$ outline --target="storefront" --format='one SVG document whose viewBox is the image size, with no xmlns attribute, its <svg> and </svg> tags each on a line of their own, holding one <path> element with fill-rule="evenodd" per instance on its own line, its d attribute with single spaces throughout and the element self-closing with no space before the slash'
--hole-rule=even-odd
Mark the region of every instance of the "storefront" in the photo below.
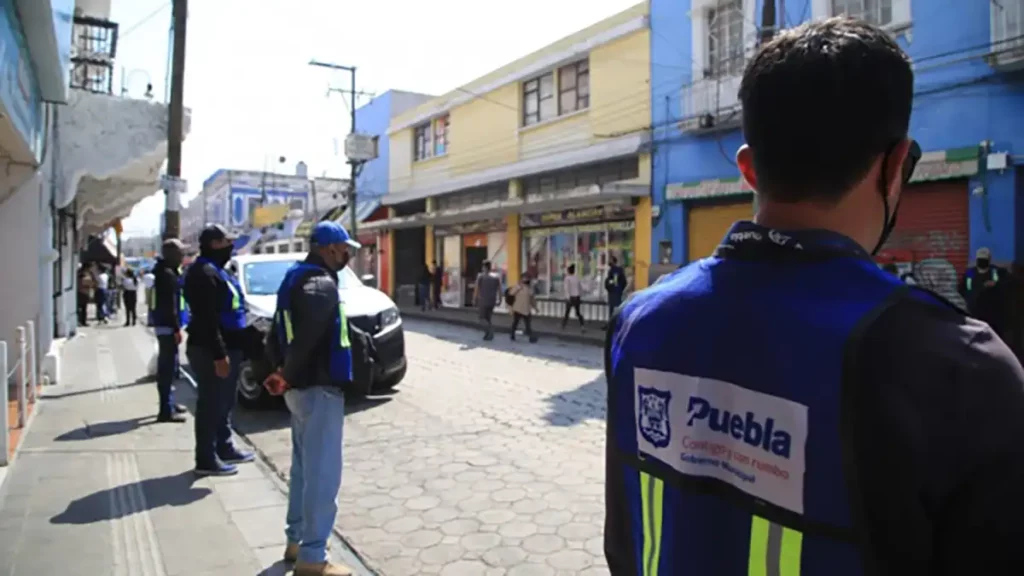
<svg viewBox="0 0 1024 576">
<path fill-rule="evenodd" d="M 583 301 L 602 302 L 608 301 L 603 282 L 612 256 L 625 268 L 626 277 L 632 279 L 635 255 L 634 240 L 634 209 L 628 204 L 609 204 L 609 205 L 541 214 L 524 214 L 519 218 L 522 231 L 522 260 L 533 283 L 535 293 L 538 297 L 562 300 L 566 298 L 563 283 L 568 266 L 574 263 L 582 286 Z"/>
<path fill-rule="evenodd" d="M 507 256 L 505 224 L 504 220 L 486 220 L 477 222 L 435 228 L 435 252 L 434 259 L 443 270 L 441 297 L 442 304 L 447 307 L 459 307 L 472 305 L 474 280 L 481 271 L 483 262 L 490 261 L 493 269 L 501 275 L 503 287 L 507 285 Z M 503 308 L 503 302 L 499 309 Z"/>
<path fill-rule="evenodd" d="M 878 262 L 894 262 L 903 274 L 910 273 L 917 284 L 936 292 L 955 303 L 964 305 L 957 289 L 959 278 L 965 272 L 970 258 L 969 207 L 968 180 L 955 180 L 924 182 L 908 185 L 901 198 L 897 225 L 878 256 Z"/>
<path fill-rule="evenodd" d="M 687 263 L 712 255 L 734 222 L 751 219 L 754 211 L 752 194 L 748 193 L 729 197 L 691 201 L 686 204 L 687 232 Z"/>
</svg>

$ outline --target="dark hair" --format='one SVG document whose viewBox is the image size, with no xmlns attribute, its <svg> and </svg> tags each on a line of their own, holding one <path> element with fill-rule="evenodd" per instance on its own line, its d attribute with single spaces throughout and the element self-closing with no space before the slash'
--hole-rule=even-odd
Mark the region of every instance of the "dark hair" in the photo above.
<svg viewBox="0 0 1024 576">
<path fill-rule="evenodd" d="M 575 264 L 570 264 L 567 268 L 568 273 L 572 274 L 575 273 L 576 268 Z"/>
<path fill-rule="evenodd" d="M 887 32 L 867 23 L 842 16 L 787 29 L 763 46 L 746 66 L 740 89 L 744 138 L 751 149 L 760 195 L 781 202 L 812 200 L 836 202 L 867 173 L 875 159 L 907 135 L 913 99 L 913 74 L 908 57 Z"/>
<path fill-rule="evenodd" d="M 488 271 L 491 269 L 492 265 L 491 261 L 485 259 L 482 263 L 482 268 L 484 271 Z"/>
</svg>

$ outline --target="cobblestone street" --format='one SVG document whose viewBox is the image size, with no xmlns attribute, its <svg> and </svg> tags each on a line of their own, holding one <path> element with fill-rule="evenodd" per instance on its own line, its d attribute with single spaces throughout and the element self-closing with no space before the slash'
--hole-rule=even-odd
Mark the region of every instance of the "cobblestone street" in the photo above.
<svg viewBox="0 0 1024 576">
<path fill-rule="evenodd" d="M 535 345 L 498 336 L 492 343 L 483 342 L 477 331 L 438 323 L 406 321 L 406 345 L 410 371 L 396 394 L 351 406 L 345 429 L 345 468 L 338 520 L 339 530 L 367 562 L 385 576 L 421 574 L 517 576 L 534 575 L 588 576 L 608 573 L 602 553 L 604 408 L 605 389 L 600 347 L 543 340 Z M 285 412 L 240 412 L 235 423 L 281 472 L 289 470 L 290 439 Z"/>
</svg>

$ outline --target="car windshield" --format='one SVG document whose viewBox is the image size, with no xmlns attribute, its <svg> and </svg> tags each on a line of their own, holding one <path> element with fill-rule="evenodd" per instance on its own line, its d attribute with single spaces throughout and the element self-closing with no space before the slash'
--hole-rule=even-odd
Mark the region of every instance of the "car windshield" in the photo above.
<svg viewBox="0 0 1024 576">
<path fill-rule="evenodd" d="M 276 261 L 252 262 L 244 265 L 243 272 L 243 283 L 246 295 L 271 295 L 276 294 L 285 275 L 289 268 L 295 264 L 296 260 L 279 260 Z M 347 267 L 338 274 L 339 288 L 345 289 L 361 285 L 359 279 L 351 269 Z"/>
</svg>

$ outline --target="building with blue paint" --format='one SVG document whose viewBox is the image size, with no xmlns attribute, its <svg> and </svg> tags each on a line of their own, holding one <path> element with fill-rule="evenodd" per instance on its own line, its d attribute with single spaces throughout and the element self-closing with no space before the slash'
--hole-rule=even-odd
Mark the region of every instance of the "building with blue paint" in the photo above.
<svg viewBox="0 0 1024 576">
<path fill-rule="evenodd" d="M 979 247 L 990 247 L 997 263 L 1012 265 L 1024 259 L 1024 234 L 1016 233 L 1018 218 L 1024 217 L 1024 208 L 1017 191 L 1024 188 L 1024 173 L 1013 166 L 1024 153 L 1024 99 L 1018 70 L 1024 67 L 1024 0 L 948 0 L 935 10 L 929 0 L 879 0 L 859 3 L 845 0 L 810 0 L 777 4 L 786 12 L 778 20 L 785 26 L 847 12 L 888 27 L 915 63 L 916 93 L 910 133 L 926 152 L 902 201 L 898 225 L 878 259 L 912 269 L 918 281 L 956 299 L 955 284 Z M 656 219 L 652 242 L 652 260 L 664 271 L 711 253 L 733 220 L 752 216 L 755 197 L 739 176 L 733 157 L 743 141 L 739 126 L 741 111 L 736 96 L 746 58 L 753 53 L 762 18 L 763 0 L 652 0 L 652 177 Z"/>
</svg>

